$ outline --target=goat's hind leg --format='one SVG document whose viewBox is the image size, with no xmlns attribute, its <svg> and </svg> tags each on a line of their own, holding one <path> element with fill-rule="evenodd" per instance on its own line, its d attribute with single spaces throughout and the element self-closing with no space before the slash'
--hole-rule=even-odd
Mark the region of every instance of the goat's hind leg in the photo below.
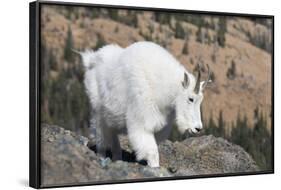
<svg viewBox="0 0 281 190">
<path fill-rule="evenodd" d="M 122 160 L 122 151 L 118 137 L 118 134 L 116 130 L 112 130 L 111 133 L 111 148 L 112 156 L 112 160 Z"/>
<path fill-rule="evenodd" d="M 116 130 L 109 128 L 104 124 L 101 129 L 102 129 L 99 133 L 99 140 L 97 144 L 97 153 L 101 155 L 102 156 L 106 157 L 107 155 L 106 156 L 107 151 L 111 150 L 112 160 L 122 160 L 122 151 L 118 137 L 118 134 Z"/>
<path fill-rule="evenodd" d="M 96 144 L 96 148 L 97 154 L 105 158 L 106 156 L 106 152 L 108 148 L 109 143 L 110 144 L 109 140 L 111 140 L 108 137 L 108 132 L 105 126 L 104 125 L 100 125 L 97 129 Z M 99 123 L 102 124 L 102 122 Z"/>
<path fill-rule="evenodd" d="M 103 127 L 104 127 L 99 113 L 97 110 L 93 110 L 91 114 L 91 118 L 89 132 L 89 141 L 88 146 L 93 150 L 99 155 L 103 157 L 106 157 L 107 142 L 107 138 Z"/>
</svg>

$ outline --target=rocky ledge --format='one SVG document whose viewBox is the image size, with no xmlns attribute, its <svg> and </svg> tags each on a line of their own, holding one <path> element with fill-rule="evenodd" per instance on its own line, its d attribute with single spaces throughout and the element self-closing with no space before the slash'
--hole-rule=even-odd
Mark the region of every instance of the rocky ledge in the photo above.
<svg viewBox="0 0 281 190">
<path fill-rule="evenodd" d="M 41 181 L 44 186 L 53 185 L 60 185 L 74 183 L 92 182 L 94 183 L 106 181 L 152 178 L 161 177 L 186 176 L 196 175 L 229 173 L 258 171 L 258 168 L 250 155 L 239 146 L 231 143 L 222 138 L 217 138 L 211 135 L 207 136 L 192 137 L 180 142 L 172 142 L 167 140 L 159 144 L 160 160 L 160 168 L 151 168 L 142 163 L 136 162 L 134 155 L 128 144 L 127 137 L 120 137 L 123 150 L 123 161 L 113 161 L 109 158 L 103 158 L 99 156 L 87 146 L 88 142 L 88 138 L 81 136 L 57 126 L 52 125 L 42 124 L 41 127 Z"/>
</svg>

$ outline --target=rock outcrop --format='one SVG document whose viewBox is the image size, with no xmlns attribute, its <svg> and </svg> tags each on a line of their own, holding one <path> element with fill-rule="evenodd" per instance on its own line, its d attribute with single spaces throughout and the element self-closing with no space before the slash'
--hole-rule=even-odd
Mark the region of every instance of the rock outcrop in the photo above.
<svg viewBox="0 0 281 190">
<path fill-rule="evenodd" d="M 172 142 L 167 140 L 159 144 L 160 160 L 161 168 L 151 168 L 142 163 L 136 162 L 134 155 L 129 146 L 127 138 L 123 136 L 120 138 L 123 151 L 123 161 L 113 161 L 109 158 L 103 158 L 99 156 L 87 146 L 88 142 L 88 138 L 81 136 L 57 126 L 52 125 L 42 124 L 41 129 L 41 178 L 43 186 L 54 185 L 58 185 L 88 182 L 98 182 L 119 180 L 138 179 L 162 177 L 185 176 L 208 174 L 217 174 L 255 171 L 259 169 L 249 154 L 243 150 L 240 146 L 235 145 L 221 138 L 217 138 L 211 135 L 210 136 L 192 137 L 180 142 Z"/>
</svg>

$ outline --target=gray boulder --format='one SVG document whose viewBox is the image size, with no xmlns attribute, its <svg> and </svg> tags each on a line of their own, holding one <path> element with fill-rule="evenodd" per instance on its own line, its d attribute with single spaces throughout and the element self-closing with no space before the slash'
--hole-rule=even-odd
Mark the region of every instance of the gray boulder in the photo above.
<svg viewBox="0 0 281 190">
<path fill-rule="evenodd" d="M 135 162 L 134 154 L 128 143 L 128 139 L 124 136 L 120 138 L 122 149 L 123 147 L 123 161 L 113 161 L 109 158 L 103 158 L 99 156 L 87 146 L 89 140 L 85 137 L 81 136 L 57 126 L 52 125 L 42 124 L 41 127 L 41 181 L 43 186 L 54 185 L 61 185 L 88 182 L 94 183 L 118 180 L 140 179 L 162 177 L 185 176 L 208 174 L 216 174 L 257 171 L 259 169 L 249 154 L 243 150 L 240 146 L 235 145 L 221 138 L 217 138 L 211 135 L 198 137 L 192 137 L 180 142 L 172 142 L 167 140 L 159 144 L 160 160 L 160 168 L 151 168 L 142 163 Z"/>
</svg>

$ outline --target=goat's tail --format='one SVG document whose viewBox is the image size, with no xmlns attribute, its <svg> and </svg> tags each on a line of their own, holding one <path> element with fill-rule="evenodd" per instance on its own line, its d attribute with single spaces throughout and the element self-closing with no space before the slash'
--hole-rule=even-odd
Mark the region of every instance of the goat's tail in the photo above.
<svg viewBox="0 0 281 190">
<path fill-rule="evenodd" d="M 96 58 L 96 53 L 92 50 L 90 50 L 88 49 L 83 52 L 81 51 L 79 51 L 72 49 L 72 51 L 78 54 L 82 57 L 82 61 L 85 69 L 90 69 L 94 67 L 95 66 Z"/>
</svg>

